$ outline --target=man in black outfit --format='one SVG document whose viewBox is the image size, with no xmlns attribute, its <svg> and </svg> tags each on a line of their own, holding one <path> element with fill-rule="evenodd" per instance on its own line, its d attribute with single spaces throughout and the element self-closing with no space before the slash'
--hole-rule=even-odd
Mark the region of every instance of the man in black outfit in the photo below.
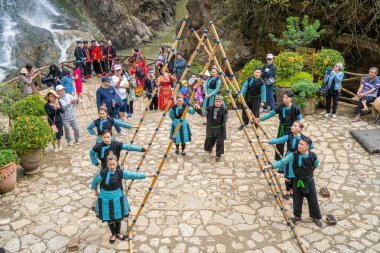
<svg viewBox="0 0 380 253">
<path fill-rule="evenodd" d="M 81 65 L 79 66 L 81 70 L 82 79 L 84 79 L 84 72 L 83 63 L 85 59 L 85 53 L 82 47 L 82 41 L 77 41 L 76 47 L 74 51 L 74 55 L 77 63 L 78 62 Z"/>
<path fill-rule="evenodd" d="M 211 153 L 214 146 L 216 143 L 216 162 L 219 162 L 221 159 L 221 155 L 224 154 L 224 141 L 227 137 L 226 132 L 226 125 L 228 118 L 228 112 L 227 108 L 223 104 L 223 95 L 216 95 L 214 105 L 210 105 L 205 109 L 201 111 L 199 104 L 195 104 L 194 107 L 197 113 L 203 117 L 207 117 L 206 136 L 204 146 L 204 150 Z"/>
<path fill-rule="evenodd" d="M 154 88 L 156 84 L 154 83 L 156 82 L 155 73 L 154 69 L 149 69 L 149 73 L 148 78 L 145 79 L 144 84 L 145 95 L 146 95 L 148 99 L 151 99 Z M 155 95 L 152 99 L 152 101 L 149 108 L 151 110 L 157 110 L 158 108 L 158 90 Z"/>
</svg>

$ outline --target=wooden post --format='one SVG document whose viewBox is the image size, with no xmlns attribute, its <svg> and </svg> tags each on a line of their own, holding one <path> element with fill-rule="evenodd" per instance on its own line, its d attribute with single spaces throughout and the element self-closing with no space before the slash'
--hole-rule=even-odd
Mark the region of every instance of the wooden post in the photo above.
<svg viewBox="0 0 380 253">
<path fill-rule="evenodd" d="M 156 176 L 154 177 L 152 181 L 141 205 L 139 208 L 137 213 L 133 221 L 133 222 L 127 231 L 127 236 L 128 238 L 141 213 L 143 208 L 145 205 L 150 195 L 150 194 L 154 187 L 164 165 L 169 152 L 174 141 L 180 129 L 182 122 L 183 118 L 184 120 L 189 109 L 189 104 L 190 104 L 194 101 L 195 95 L 196 92 L 193 92 L 190 98 L 189 103 L 184 110 L 181 119 L 176 128 L 171 139 L 168 144 L 165 152 L 156 172 Z M 196 85 L 196 89 L 198 89 L 201 83 L 202 79 L 212 60 L 214 55 L 217 48 L 217 45 L 215 45 L 210 56 L 203 69 L 201 76 L 198 80 L 197 84 Z M 207 32 L 206 30 L 205 33 L 202 38 L 206 41 L 208 39 Z M 201 40 L 198 44 L 197 50 L 195 51 L 199 51 L 199 49 L 203 41 Z"/>
</svg>

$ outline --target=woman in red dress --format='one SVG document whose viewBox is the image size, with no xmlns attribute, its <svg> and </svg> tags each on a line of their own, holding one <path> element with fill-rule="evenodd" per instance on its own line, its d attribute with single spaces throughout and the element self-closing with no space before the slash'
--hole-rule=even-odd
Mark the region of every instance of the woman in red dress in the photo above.
<svg viewBox="0 0 380 253">
<path fill-rule="evenodd" d="M 135 90 L 136 96 L 141 96 L 143 91 L 144 85 L 145 80 L 148 75 L 149 71 L 149 67 L 147 66 L 145 58 L 143 54 L 139 54 L 136 59 L 137 66 L 136 71 L 144 72 L 140 74 L 138 73 L 140 72 L 136 73 L 136 85 Z"/>
<path fill-rule="evenodd" d="M 171 102 L 172 93 L 171 86 L 171 81 L 176 82 L 176 78 L 169 73 L 167 69 L 163 76 L 160 84 L 157 84 L 160 86 L 158 100 L 159 108 L 160 110 L 164 110 L 169 102 Z M 157 80 L 159 79 L 158 77 Z"/>
</svg>

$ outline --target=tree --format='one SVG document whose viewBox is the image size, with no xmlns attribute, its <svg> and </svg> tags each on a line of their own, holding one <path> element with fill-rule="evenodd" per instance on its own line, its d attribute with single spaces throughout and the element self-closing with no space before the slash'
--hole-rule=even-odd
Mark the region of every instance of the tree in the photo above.
<svg viewBox="0 0 380 253">
<path fill-rule="evenodd" d="M 316 20 L 312 23 L 309 24 L 309 16 L 305 15 L 302 21 L 302 27 L 300 27 L 300 21 L 298 17 L 291 16 L 287 18 L 287 30 L 282 32 L 282 38 L 277 38 L 271 33 L 269 33 L 269 38 L 280 46 L 289 51 L 294 51 L 298 47 L 302 47 L 310 45 L 313 41 L 319 38 L 324 29 L 320 29 L 320 21 Z"/>
</svg>

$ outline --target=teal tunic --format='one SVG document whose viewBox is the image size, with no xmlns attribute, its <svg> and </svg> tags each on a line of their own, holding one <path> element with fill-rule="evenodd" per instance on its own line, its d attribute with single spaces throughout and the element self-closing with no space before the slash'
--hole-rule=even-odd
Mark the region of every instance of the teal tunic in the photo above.
<svg viewBox="0 0 380 253">
<path fill-rule="evenodd" d="M 176 144 L 182 143 L 186 143 L 191 141 L 191 130 L 189 126 L 188 122 L 185 118 L 182 122 L 180 130 L 176 136 L 175 141 Z M 170 109 L 169 114 L 169 116 L 172 120 L 170 135 L 170 139 L 174 138 L 173 137 L 173 134 L 179 122 L 182 115 L 184 108 L 185 110 L 185 105 L 183 105 L 183 107 L 174 106 Z M 194 108 L 190 107 L 188 111 L 188 113 L 192 114 L 196 114 Z"/>
<path fill-rule="evenodd" d="M 208 105 L 213 105 L 214 103 L 215 96 L 219 93 L 221 85 L 221 81 L 219 78 L 215 77 L 209 77 L 206 82 L 204 87 L 205 87 L 206 94 L 210 95 L 211 94 L 212 96 L 208 98 L 205 97 L 203 104 L 203 108 L 207 108 Z M 215 89 L 211 89 L 209 86 L 212 81 L 216 81 L 216 85 Z"/>
</svg>

